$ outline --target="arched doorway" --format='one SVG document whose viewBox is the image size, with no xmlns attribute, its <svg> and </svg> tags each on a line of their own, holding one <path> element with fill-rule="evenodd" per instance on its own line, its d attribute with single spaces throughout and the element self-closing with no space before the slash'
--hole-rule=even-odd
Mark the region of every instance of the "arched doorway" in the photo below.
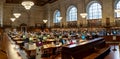
<svg viewBox="0 0 120 59">
<path fill-rule="evenodd" d="M 20 25 L 20 27 L 22 32 L 26 32 L 27 30 L 27 24 L 23 23 Z"/>
</svg>

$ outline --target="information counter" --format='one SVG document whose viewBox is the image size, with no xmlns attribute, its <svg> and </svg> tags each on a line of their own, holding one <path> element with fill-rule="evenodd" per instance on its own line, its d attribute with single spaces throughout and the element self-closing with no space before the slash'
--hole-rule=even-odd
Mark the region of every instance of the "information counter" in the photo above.
<svg viewBox="0 0 120 59">
<path fill-rule="evenodd" d="M 103 36 L 105 40 L 105 41 L 110 42 L 120 42 L 120 36 L 118 35 L 116 35 L 116 39 L 114 41 L 113 36 L 114 35 L 109 35 L 107 36 Z"/>
</svg>

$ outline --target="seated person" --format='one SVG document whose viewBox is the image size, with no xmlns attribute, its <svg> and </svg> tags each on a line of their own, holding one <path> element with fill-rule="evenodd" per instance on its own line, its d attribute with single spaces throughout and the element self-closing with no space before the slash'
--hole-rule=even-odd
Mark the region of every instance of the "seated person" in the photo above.
<svg viewBox="0 0 120 59">
<path fill-rule="evenodd" d="M 86 36 L 85 35 L 81 35 L 81 39 L 84 40 L 86 39 Z"/>
<path fill-rule="evenodd" d="M 59 41 L 60 42 L 64 45 L 65 43 L 66 45 L 66 40 L 61 38 Z"/>
<path fill-rule="evenodd" d="M 29 42 L 29 38 L 25 38 L 27 39 L 24 39 L 24 43 L 28 43 Z"/>
</svg>

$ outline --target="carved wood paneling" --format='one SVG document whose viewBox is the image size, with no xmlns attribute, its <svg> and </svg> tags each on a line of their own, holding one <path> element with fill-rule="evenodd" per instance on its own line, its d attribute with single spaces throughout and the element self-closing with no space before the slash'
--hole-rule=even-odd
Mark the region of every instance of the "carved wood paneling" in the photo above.
<svg viewBox="0 0 120 59">
<path fill-rule="evenodd" d="M 77 21 L 69 21 L 71 22 L 67 22 L 67 27 L 70 28 L 77 28 Z"/>
<path fill-rule="evenodd" d="M 88 27 L 96 27 L 101 26 L 101 21 L 99 20 L 88 20 Z"/>
<path fill-rule="evenodd" d="M 54 28 L 60 28 L 60 23 L 54 23 Z"/>
</svg>

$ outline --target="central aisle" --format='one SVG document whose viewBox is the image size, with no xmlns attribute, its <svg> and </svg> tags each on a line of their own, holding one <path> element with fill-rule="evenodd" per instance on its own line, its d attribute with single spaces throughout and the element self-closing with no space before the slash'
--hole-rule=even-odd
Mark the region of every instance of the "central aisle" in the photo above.
<svg viewBox="0 0 120 59">
<path fill-rule="evenodd" d="M 17 52 L 16 48 L 15 50 L 15 45 L 10 42 L 12 41 L 8 40 L 8 36 L 7 38 L 5 33 L 4 35 L 3 38 L 2 42 L 3 40 L 2 44 L 7 53 L 8 57 L 8 59 L 22 59 Z"/>
</svg>

